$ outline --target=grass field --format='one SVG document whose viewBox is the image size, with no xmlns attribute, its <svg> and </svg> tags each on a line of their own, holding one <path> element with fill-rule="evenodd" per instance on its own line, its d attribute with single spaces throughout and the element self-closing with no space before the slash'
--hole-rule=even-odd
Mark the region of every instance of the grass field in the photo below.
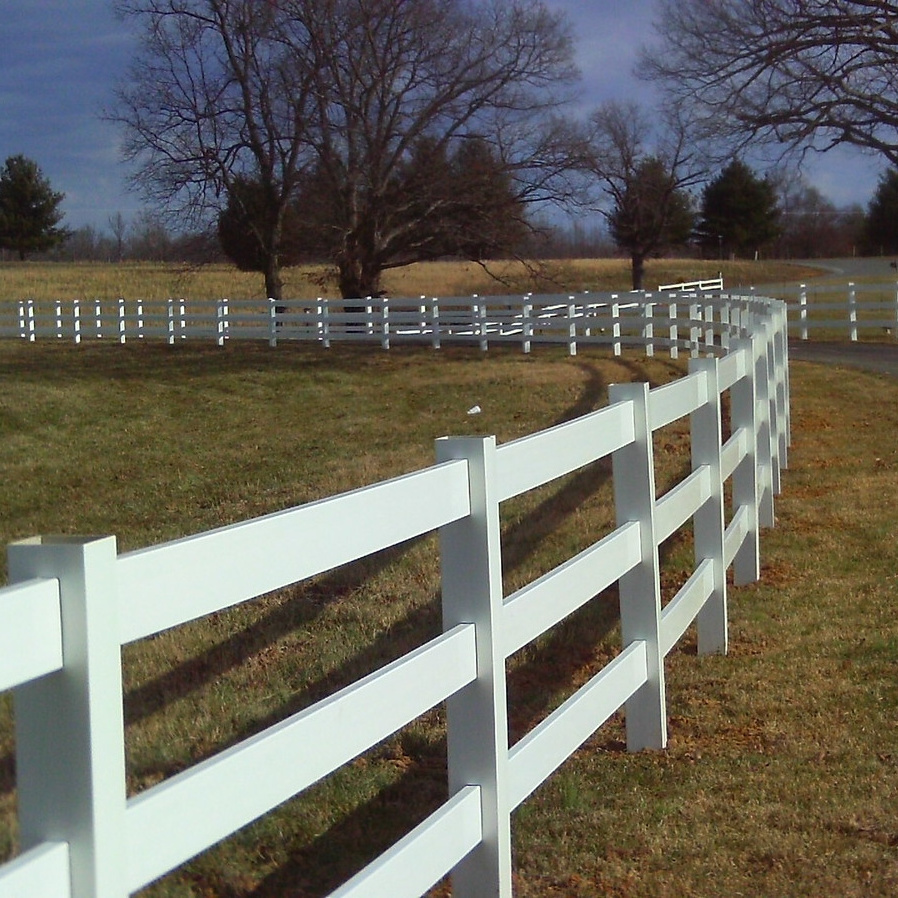
<svg viewBox="0 0 898 898">
<path fill-rule="evenodd" d="M 238 272 L 232 265 L 189 266 L 143 263 L 114 265 L 66 263 L 0 263 L 0 301 L 74 299 L 166 299 L 171 297 L 190 299 L 242 299 L 265 298 L 262 275 Z M 626 290 L 630 287 L 629 263 L 623 259 L 546 261 L 529 269 L 513 261 L 488 264 L 494 278 L 476 263 L 441 262 L 423 263 L 384 273 L 384 286 L 390 295 L 398 297 L 480 295 L 533 292 Z M 647 262 L 646 288 L 651 289 L 663 284 L 714 277 L 722 270 L 727 286 L 749 285 L 817 275 L 821 272 L 777 262 L 728 262 L 660 259 Z M 334 273 L 322 266 L 302 266 L 284 271 L 285 298 L 339 297 Z"/>
<path fill-rule="evenodd" d="M 518 898 L 553 896 L 890 896 L 898 893 L 898 605 L 896 525 L 898 381 L 795 362 L 792 372 L 793 447 L 777 509 L 778 527 L 764 533 L 762 582 L 730 591 L 731 654 L 699 659 L 689 635 L 667 662 L 671 742 L 668 751 L 627 755 L 616 717 L 514 815 Z M 0 342 L 0 534 L 4 542 L 36 533 L 116 533 L 122 551 L 303 502 L 430 463 L 436 436 L 470 432 L 495 433 L 502 442 L 604 405 L 607 383 L 641 378 L 660 384 L 684 370 L 663 358 L 506 351 L 341 348 L 185 345 L 28 345 Z M 438 577 L 432 540 L 425 540 L 128 648 L 124 653 L 129 790 L 137 792 L 314 701 L 410 649 L 439 630 Z M 324 895 L 421 819 L 446 796 L 444 731 L 439 710 L 144 892 L 153 898 L 311 898 Z M 502 507 L 505 590 L 514 589 L 608 531 L 612 516 L 608 465 L 600 464 Z M 512 736 L 517 739 L 612 656 L 618 643 L 616 599 L 603 597 L 509 662 Z M 15 852 L 13 739 L 9 695 L 0 698 L 0 859 Z M 658 435 L 660 485 L 680 476 L 688 461 L 688 434 L 677 425 Z M 690 565 L 687 535 L 665 546 L 664 588 L 669 596 Z M 474 419 L 465 413 L 475 403 L 484 411 Z"/>
</svg>

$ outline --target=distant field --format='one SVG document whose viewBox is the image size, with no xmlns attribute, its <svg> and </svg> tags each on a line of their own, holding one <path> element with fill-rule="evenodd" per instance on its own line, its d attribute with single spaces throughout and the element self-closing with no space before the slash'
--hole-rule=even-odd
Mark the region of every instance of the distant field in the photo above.
<svg viewBox="0 0 898 898">
<path fill-rule="evenodd" d="M 241 272 L 229 265 L 190 266 L 173 264 L 139 263 L 108 264 L 0 262 L 0 301 L 72 299 L 166 299 L 170 297 L 190 299 L 250 299 L 264 297 L 263 278 L 258 274 Z M 517 262 L 489 263 L 488 270 L 472 262 L 446 262 L 422 263 L 386 272 L 383 285 L 390 295 L 398 296 L 538 293 L 626 290 L 630 287 L 629 261 L 622 259 L 544 261 L 529 267 Z M 741 286 L 807 278 L 821 272 L 780 262 L 729 262 L 661 259 L 647 263 L 646 287 L 651 290 L 662 284 L 713 277 L 722 271 L 727 286 Z M 285 297 L 296 299 L 339 296 L 334 274 L 324 266 L 301 266 L 284 270 Z"/>
</svg>

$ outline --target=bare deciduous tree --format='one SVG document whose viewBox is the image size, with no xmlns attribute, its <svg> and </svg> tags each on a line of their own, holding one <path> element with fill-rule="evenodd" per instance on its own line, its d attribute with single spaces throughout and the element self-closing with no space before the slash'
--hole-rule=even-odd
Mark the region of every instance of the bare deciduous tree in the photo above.
<svg viewBox="0 0 898 898">
<path fill-rule="evenodd" d="M 271 263 L 265 277 L 270 296 L 279 297 L 278 255 L 285 212 L 312 180 L 328 212 L 326 238 L 345 298 L 377 293 L 381 271 L 429 257 L 425 223 L 439 215 L 450 200 L 444 188 L 430 191 L 425 178 L 413 195 L 396 187 L 417 150 L 427 144 L 436 157 L 455 157 L 466 140 L 487 145 L 503 177 L 509 177 L 522 204 L 567 196 L 570 148 L 554 115 L 575 75 L 570 37 L 564 20 L 538 0 L 284 0 L 276 3 L 247 0 L 122 0 L 121 7 L 139 18 L 145 26 L 145 45 L 121 94 L 117 117 L 127 129 L 126 153 L 138 163 L 139 184 L 159 199 L 191 210 L 221 208 L 236 184 L 252 181 L 268 195 L 268 216 L 247 215 L 247 220 L 263 221 L 258 238 Z"/>
<path fill-rule="evenodd" d="M 700 181 L 704 174 L 704 164 L 690 147 L 687 128 L 674 117 L 654 119 L 636 104 L 608 102 L 591 116 L 589 168 L 611 201 L 611 205 L 602 209 L 616 243 L 631 255 L 633 290 L 643 289 L 645 262 L 648 258 L 688 239 L 693 218 L 687 189 Z"/>
<path fill-rule="evenodd" d="M 657 29 L 660 42 L 643 56 L 648 77 L 663 83 L 671 99 L 703 115 L 707 132 L 742 144 L 765 139 L 791 148 L 812 146 L 824 150 L 845 143 L 882 153 L 894 166 L 898 158 L 898 4 L 884 0 L 661 0 Z"/>
<path fill-rule="evenodd" d="M 267 296 L 281 299 L 280 247 L 283 219 L 299 176 L 310 160 L 305 127 L 313 107 L 312 80 L 307 66 L 309 35 L 299 22 L 281 13 L 278 4 L 248 0 L 120 0 L 118 10 L 137 21 L 144 39 L 126 82 L 119 88 L 117 109 L 109 116 L 123 125 L 125 133 L 124 156 L 137 164 L 135 182 L 148 198 L 172 210 L 199 217 L 220 206 L 239 178 L 251 175 L 266 191 L 268 215 L 255 221 L 255 236 L 265 260 L 264 273 Z"/>
</svg>

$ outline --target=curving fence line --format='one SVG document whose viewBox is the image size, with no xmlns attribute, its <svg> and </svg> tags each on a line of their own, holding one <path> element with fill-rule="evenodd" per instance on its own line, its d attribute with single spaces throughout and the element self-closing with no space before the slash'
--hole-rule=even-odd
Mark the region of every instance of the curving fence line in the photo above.
<svg viewBox="0 0 898 898">
<path fill-rule="evenodd" d="M 377 343 L 385 349 L 404 344 L 427 344 L 436 349 L 450 344 L 477 345 L 485 351 L 491 345 L 512 344 L 529 353 L 533 345 L 562 344 L 574 355 L 579 346 L 611 346 L 618 355 L 623 345 L 644 347 L 650 356 L 659 345 L 676 358 L 681 350 L 696 354 L 704 347 L 716 345 L 726 349 L 731 334 L 743 328 L 742 316 L 748 316 L 753 299 L 707 289 L 703 281 L 695 289 L 652 293 L 498 296 L 402 299 L 382 297 L 353 300 L 234 300 L 96 301 L 38 302 L 30 300 L 0 306 L 0 337 L 14 337 L 31 342 L 47 339 L 80 343 L 90 340 L 124 343 L 137 340 L 164 340 L 173 346 L 187 340 L 213 340 L 222 347 L 232 340 L 265 340 L 274 348 L 281 342 L 312 341 L 327 348 L 336 343 Z"/>
<path fill-rule="evenodd" d="M 33 538 L 9 546 L 10 585 L 0 591 L 0 690 L 16 689 L 16 761 L 21 855 L 0 868 L 1 898 L 119 898 L 131 894 L 303 790 L 441 702 L 447 701 L 449 801 L 332 895 L 341 898 L 419 896 L 451 870 L 455 896 L 512 895 L 510 814 L 620 707 L 625 707 L 628 749 L 663 748 L 668 740 L 664 658 L 694 621 L 700 653 L 727 651 L 727 570 L 732 567 L 737 585 L 759 577 L 759 528 L 773 525 L 773 505 L 789 443 L 789 395 L 785 306 L 774 300 L 718 298 L 711 340 L 703 329 L 687 376 L 660 388 L 635 383 L 612 386 L 607 407 L 559 426 L 498 446 L 494 437 L 437 440 L 435 466 L 348 493 L 143 550 L 117 555 L 115 538 Z M 120 647 L 435 530 L 439 530 L 444 624 L 442 635 L 321 702 L 129 799 L 126 795 Z M 609 455 L 612 459 L 617 529 L 512 595 L 502 595 L 499 509 L 502 502 Z M 613 661 L 516 744 L 508 745 L 505 659 L 616 582 L 619 587 L 623 645 Z M 686 416 L 691 421 L 691 474 L 660 498 L 656 497 L 652 432 Z M 677 596 L 661 604 L 658 545 L 690 521 L 694 529 L 695 569 Z"/>
</svg>

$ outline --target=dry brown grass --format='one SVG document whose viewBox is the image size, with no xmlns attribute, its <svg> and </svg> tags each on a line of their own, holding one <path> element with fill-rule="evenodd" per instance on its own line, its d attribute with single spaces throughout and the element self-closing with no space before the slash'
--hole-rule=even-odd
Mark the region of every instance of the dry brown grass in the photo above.
<svg viewBox="0 0 898 898">
<path fill-rule="evenodd" d="M 185 298 L 190 299 L 251 299 L 264 297 L 263 282 L 259 274 L 240 272 L 230 265 L 191 266 L 146 263 L 102 264 L 74 263 L 1 263 L 0 268 L 0 301 L 74 299 L 92 300 Z M 422 263 L 386 272 L 383 285 L 392 296 L 455 296 L 537 292 L 541 293 L 618 290 L 630 289 L 629 262 L 621 259 L 549 261 L 528 266 L 515 262 L 490 263 L 486 268 L 475 263 L 455 262 Z M 646 286 L 651 289 L 661 284 L 716 276 L 722 270 L 728 286 L 747 285 L 820 274 L 775 262 L 717 262 L 661 259 L 648 262 Z M 339 296 L 334 276 L 325 266 L 303 266 L 284 270 L 285 297 L 299 299 Z"/>
</svg>

